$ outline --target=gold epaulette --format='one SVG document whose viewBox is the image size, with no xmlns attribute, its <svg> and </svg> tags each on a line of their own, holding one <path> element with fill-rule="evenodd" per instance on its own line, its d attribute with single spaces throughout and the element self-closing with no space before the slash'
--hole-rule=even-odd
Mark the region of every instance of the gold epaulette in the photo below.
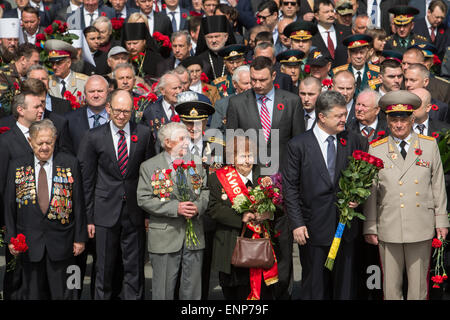
<svg viewBox="0 0 450 320">
<path fill-rule="evenodd" d="M 349 64 L 344 64 L 346 65 L 343 65 L 333 68 L 332 73 L 335 74 L 340 71 L 347 70 L 348 70 Z"/>
<path fill-rule="evenodd" d="M 79 79 L 84 80 L 88 81 L 86 80 L 90 77 L 88 75 L 81 73 L 74 72 L 76 78 Z"/>
<path fill-rule="evenodd" d="M 419 138 L 425 139 L 428 140 L 433 141 L 436 139 L 433 137 L 427 136 L 420 134 L 418 134 Z"/>
<path fill-rule="evenodd" d="M 427 38 L 423 36 L 418 34 L 414 34 L 417 38 L 423 41 L 427 41 Z"/>
<path fill-rule="evenodd" d="M 375 142 L 370 145 L 372 147 L 376 147 L 387 142 L 388 141 L 388 137 L 386 137 L 382 139 Z"/>
<path fill-rule="evenodd" d="M 375 89 L 377 85 L 382 83 L 382 82 L 380 78 L 373 78 L 375 79 L 368 80 L 368 85 L 373 89 Z"/>
<path fill-rule="evenodd" d="M 225 147 L 226 145 L 225 141 L 221 139 L 217 138 L 213 136 L 209 137 L 208 137 L 207 141 L 211 143 L 214 143 L 219 144 Z"/>
<path fill-rule="evenodd" d="M 386 36 L 385 40 L 388 41 L 392 39 L 394 37 L 391 35 L 387 37 Z"/>
<path fill-rule="evenodd" d="M 369 69 L 369 70 L 374 71 L 378 73 L 380 72 L 380 66 L 369 63 L 368 65 Z"/>
<path fill-rule="evenodd" d="M 439 76 L 435 76 L 435 78 L 436 78 L 450 84 L 450 81 L 444 78 Z"/>
<path fill-rule="evenodd" d="M 214 81 L 213 79 L 213 83 L 216 85 L 220 83 L 221 82 L 223 82 L 227 80 L 227 76 L 226 75 L 215 79 Z"/>
</svg>

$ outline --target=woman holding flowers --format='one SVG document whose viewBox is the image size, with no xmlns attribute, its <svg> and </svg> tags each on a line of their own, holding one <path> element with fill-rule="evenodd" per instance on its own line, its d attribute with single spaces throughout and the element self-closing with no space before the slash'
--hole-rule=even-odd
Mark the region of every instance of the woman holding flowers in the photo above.
<svg viewBox="0 0 450 320">
<path fill-rule="evenodd" d="M 245 228 L 244 236 L 249 238 L 269 236 L 270 229 L 263 226 L 263 222 L 267 222 L 274 217 L 267 212 L 261 213 L 253 211 L 240 212 L 233 208 L 241 202 L 241 196 L 253 202 L 253 196 L 248 194 L 251 188 L 258 186 L 259 170 L 258 166 L 254 165 L 255 145 L 248 137 L 235 137 L 226 144 L 234 146 L 230 153 L 227 148 L 227 159 L 234 159 L 234 164 L 223 167 L 210 176 L 208 184 L 210 191 L 210 200 L 207 213 L 218 222 L 213 245 L 212 270 L 219 273 L 219 280 L 225 299 L 230 300 L 261 299 L 273 299 L 272 286 L 278 279 L 276 264 L 270 269 L 266 270 L 259 269 L 239 268 L 232 265 L 231 260 L 237 237 L 241 235 L 241 231 Z M 272 240 L 276 239 L 272 233 Z"/>
<path fill-rule="evenodd" d="M 143 163 L 140 169 L 140 175 L 137 192 L 138 205 L 148 213 L 149 217 L 148 249 L 153 270 L 152 295 L 152 300 L 173 300 L 178 275 L 180 274 L 180 280 L 179 299 L 184 300 L 199 300 L 201 296 L 201 275 L 204 244 L 203 222 L 200 216 L 205 212 L 208 202 L 209 192 L 206 188 L 206 175 L 200 158 L 192 155 L 189 151 L 189 145 L 190 137 L 185 125 L 177 122 L 171 122 L 161 127 L 158 134 L 159 139 L 164 151 Z"/>
</svg>

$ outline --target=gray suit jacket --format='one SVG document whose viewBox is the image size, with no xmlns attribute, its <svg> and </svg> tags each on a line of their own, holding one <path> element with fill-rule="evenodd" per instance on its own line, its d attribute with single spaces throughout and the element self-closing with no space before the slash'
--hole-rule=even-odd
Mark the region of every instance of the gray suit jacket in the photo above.
<svg viewBox="0 0 450 320">
<path fill-rule="evenodd" d="M 226 120 L 226 116 L 230 97 L 235 96 L 233 95 L 229 96 L 226 96 L 219 100 L 217 100 L 214 106 L 215 110 L 214 114 L 213 114 L 211 119 L 210 128 L 216 128 L 220 130 L 225 134 L 226 126 L 226 122 L 224 124 L 223 120 L 225 119 Z"/>
<path fill-rule="evenodd" d="M 179 193 L 175 181 L 175 172 L 170 164 L 170 169 L 172 169 L 171 178 L 173 182 L 173 191 L 165 201 L 161 201 L 161 198 L 153 193 L 152 177 L 157 169 L 169 169 L 169 165 L 166 159 L 164 151 L 154 157 L 142 163 L 140 170 L 140 176 L 137 191 L 137 199 L 138 205 L 150 215 L 148 246 L 149 252 L 159 254 L 173 253 L 182 249 L 185 240 L 185 236 L 187 221 L 183 216 L 178 215 Z M 199 214 L 191 219 L 199 242 L 198 246 L 187 246 L 191 250 L 197 250 L 204 249 L 205 245 L 203 225 L 203 220 L 199 217 L 206 211 L 209 199 L 209 190 L 207 189 L 206 172 L 203 168 L 201 159 L 192 155 L 187 155 L 187 158 L 194 157 L 198 174 L 202 177 L 202 182 L 203 186 L 200 190 L 200 193 L 193 202 L 197 206 Z M 191 190 L 193 190 L 190 175 L 187 180 Z"/>
</svg>

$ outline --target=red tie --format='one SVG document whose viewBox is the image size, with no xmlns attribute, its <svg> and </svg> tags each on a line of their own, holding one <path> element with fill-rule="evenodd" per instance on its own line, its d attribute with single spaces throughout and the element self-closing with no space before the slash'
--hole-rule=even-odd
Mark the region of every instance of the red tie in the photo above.
<svg viewBox="0 0 450 320">
<path fill-rule="evenodd" d="M 335 51 L 333 42 L 331 38 L 330 33 L 332 31 L 327 31 L 328 35 L 327 39 L 327 43 L 328 49 L 330 54 L 333 59 L 335 58 Z"/>
<path fill-rule="evenodd" d="M 431 27 L 430 29 L 431 29 L 430 37 L 432 42 L 434 43 L 435 41 L 435 27 Z"/>
<path fill-rule="evenodd" d="M 120 171 L 123 177 L 124 176 L 125 176 L 127 170 L 128 154 L 127 145 L 125 136 L 125 132 L 123 130 L 119 130 L 120 137 L 118 143 L 118 163 Z"/>
<path fill-rule="evenodd" d="M 261 101 L 261 110 L 260 114 L 262 127 L 264 132 L 264 136 L 266 141 L 266 143 L 269 139 L 271 129 L 271 125 L 270 114 L 266 105 L 266 101 L 268 100 L 268 96 L 262 96 L 259 98 Z"/>
<path fill-rule="evenodd" d="M 158 5 L 158 1 L 155 1 L 155 7 L 154 11 L 157 12 L 161 11 L 160 10 Z"/>
</svg>

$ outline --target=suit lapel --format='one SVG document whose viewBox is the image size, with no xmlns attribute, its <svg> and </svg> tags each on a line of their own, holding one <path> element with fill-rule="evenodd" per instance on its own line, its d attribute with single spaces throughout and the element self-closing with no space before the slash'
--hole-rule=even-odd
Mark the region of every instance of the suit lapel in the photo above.
<svg viewBox="0 0 450 320">
<path fill-rule="evenodd" d="M 133 140 L 131 137 L 134 136 L 138 137 L 137 130 L 137 126 L 135 123 L 129 122 L 130 124 L 130 144 L 129 148 L 128 161 L 127 176 L 130 170 L 128 169 L 132 167 L 132 162 L 134 159 L 134 155 L 137 143 L 139 143 L 139 139 L 135 142 L 133 142 Z"/>
<path fill-rule="evenodd" d="M 31 146 L 25 136 L 17 125 L 15 125 L 12 129 L 14 133 L 17 137 L 17 141 L 19 141 L 23 148 L 27 149 L 32 152 Z"/>
<path fill-rule="evenodd" d="M 275 90 L 274 100 L 273 107 L 272 115 L 271 128 L 272 129 L 280 128 L 280 123 L 282 115 L 284 108 L 282 110 L 277 107 L 281 102 L 283 97 L 281 96 L 282 94 L 277 90 Z"/>
<path fill-rule="evenodd" d="M 315 160 L 316 165 L 312 165 L 318 167 L 320 176 L 326 181 L 328 185 L 331 185 L 332 183 L 323 155 L 316 137 L 313 130 L 310 130 L 306 133 L 310 135 L 310 137 L 307 141 L 309 142 L 309 150 L 305 150 L 307 153 L 310 149 L 312 155 L 316 155 L 316 162 Z"/>
<path fill-rule="evenodd" d="M 250 115 L 253 120 L 249 120 L 254 122 L 254 126 L 248 126 L 250 127 L 258 129 L 262 129 L 261 119 L 259 114 L 258 107 L 255 94 L 253 90 L 249 90 L 249 92 L 247 96 L 248 98 L 247 105 L 250 106 Z"/>
<path fill-rule="evenodd" d="M 114 164 L 113 167 L 114 167 L 117 174 L 121 177 L 122 177 L 122 175 L 119 168 L 116 154 L 115 150 L 114 141 L 113 141 L 111 128 L 109 123 L 108 122 L 105 126 L 104 134 L 105 136 L 103 141 L 104 141 L 106 145 L 105 146 L 108 154 Z"/>
<path fill-rule="evenodd" d="M 350 146 L 347 146 L 348 141 L 344 144 L 347 144 L 344 146 L 342 142 L 346 141 L 347 135 L 344 130 L 344 132 L 337 135 L 337 151 L 336 160 L 335 171 L 335 175 L 333 183 L 335 184 L 337 183 L 340 176 L 341 170 L 345 168 L 344 167 L 346 162 L 347 150 Z"/>
</svg>

